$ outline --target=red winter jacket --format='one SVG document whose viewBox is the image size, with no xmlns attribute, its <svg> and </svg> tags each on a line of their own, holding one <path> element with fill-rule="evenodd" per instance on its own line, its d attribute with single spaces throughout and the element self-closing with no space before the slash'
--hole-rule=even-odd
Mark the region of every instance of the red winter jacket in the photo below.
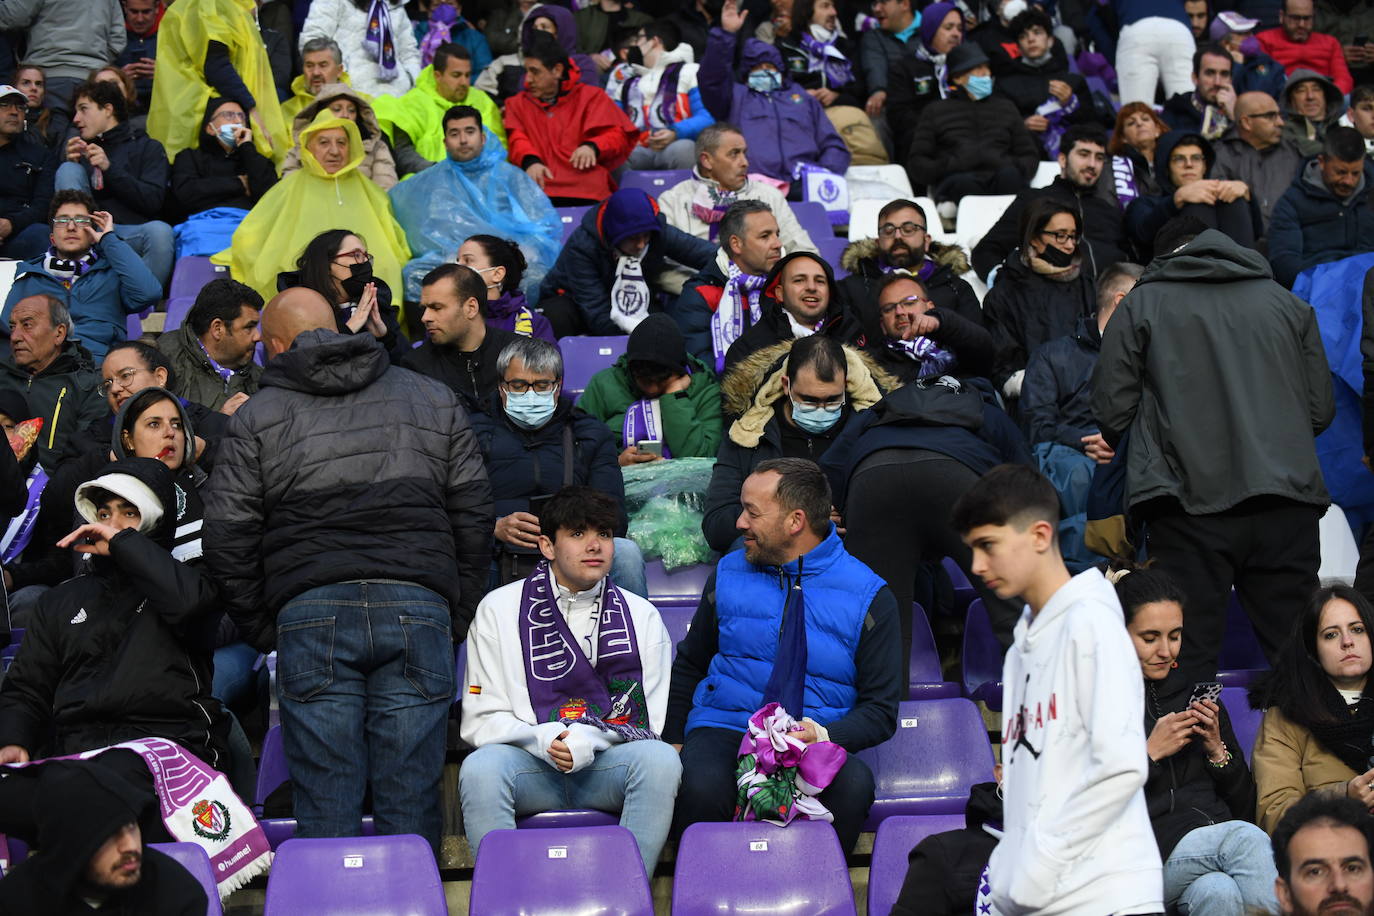
<svg viewBox="0 0 1374 916">
<path fill-rule="evenodd" d="M 1284 67 L 1287 74 L 1291 75 L 1296 69 L 1306 68 L 1329 77 L 1345 95 L 1350 95 L 1354 85 L 1339 40 L 1330 34 L 1312 32 L 1308 41 L 1303 43 L 1296 43 L 1290 40 L 1282 28 L 1273 28 L 1257 34 L 1256 38 L 1264 51 Z"/>
<path fill-rule="evenodd" d="M 567 197 L 599 201 L 609 196 L 617 187 L 610 173 L 623 165 L 640 139 L 640 133 L 624 113 L 603 90 L 580 82 L 580 69 L 573 63 L 564 78 L 558 94 L 550 104 L 537 100 L 526 88 L 506 102 L 504 120 L 508 136 L 509 160 L 520 168 L 527 168 L 535 158 L 549 168 L 553 175 L 545 182 L 544 191 L 550 198 Z M 594 145 L 598 150 L 597 164 L 586 171 L 575 170 L 568 160 L 577 147 L 585 142 Z"/>
</svg>

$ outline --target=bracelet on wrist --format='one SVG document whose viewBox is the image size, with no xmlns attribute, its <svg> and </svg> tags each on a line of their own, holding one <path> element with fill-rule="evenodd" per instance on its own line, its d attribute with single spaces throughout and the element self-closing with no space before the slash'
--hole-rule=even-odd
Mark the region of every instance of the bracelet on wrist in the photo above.
<svg viewBox="0 0 1374 916">
<path fill-rule="evenodd" d="M 1223 759 L 1219 761 L 1214 761 L 1208 758 L 1208 764 L 1217 769 L 1223 769 L 1232 763 L 1232 755 L 1229 749 L 1224 746 L 1224 755 Z"/>
</svg>

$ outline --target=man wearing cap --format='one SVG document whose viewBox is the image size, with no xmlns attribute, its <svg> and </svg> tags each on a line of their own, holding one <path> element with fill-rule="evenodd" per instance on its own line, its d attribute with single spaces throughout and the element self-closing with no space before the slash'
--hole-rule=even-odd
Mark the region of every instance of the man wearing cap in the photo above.
<svg viewBox="0 0 1374 916">
<path fill-rule="evenodd" d="M 559 338 L 575 334 L 614 335 L 628 334 L 652 311 L 659 311 L 656 297 L 664 292 L 660 278 L 669 268 L 668 259 L 694 271 L 702 269 L 715 254 L 715 246 L 667 224 L 656 203 L 640 188 L 622 188 L 586 213 L 540 286 L 539 305 Z"/>
<path fill-rule="evenodd" d="M 967 195 L 1013 194 L 1026 187 L 1040 160 L 1039 149 L 1014 103 L 1004 97 L 992 95 L 993 79 L 987 55 L 977 43 L 966 42 L 949 51 L 946 60 L 951 87 L 947 98 L 931 103 L 923 110 L 913 138 L 907 168 L 913 182 L 926 186 L 938 204 L 955 203 Z"/>
<path fill-rule="evenodd" d="M 1214 145 L 1216 156 L 1213 178 L 1243 181 L 1250 189 L 1252 198 L 1260 207 L 1265 235 L 1275 205 L 1291 184 L 1303 160 L 1292 145 L 1283 141 L 1282 134 L 1284 119 L 1274 98 L 1263 92 L 1254 91 L 1241 94 L 1235 101 L 1235 125 Z"/>
<path fill-rule="evenodd" d="M 720 389 L 712 368 L 700 359 L 687 353 L 683 335 L 671 317 L 661 313 L 648 316 L 629 336 L 626 352 L 614 365 L 593 375 L 577 406 L 608 425 L 619 438 L 621 466 L 674 457 L 715 457 L 721 434 Z M 654 443 L 641 450 L 640 443 Z"/>
<path fill-rule="evenodd" d="M 0 257 L 19 260 L 35 257 L 46 250 L 48 231 L 45 216 L 52 195 L 55 165 L 48 150 L 36 139 L 26 133 L 25 113 L 28 98 L 12 85 L 0 85 Z"/>
<path fill-rule="evenodd" d="M 770 271 L 761 296 L 761 318 L 730 346 L 725 361 L 726 372 L 752 353 L 780 342 L 822 333 L 843 343 L 863 346 L 865 338 L 860 322 L 845 308 L 829 264 L 816 255 L 798 251 L 781 258 Z"/>
<path fill-rule="evenodd" d="M 1263 50 L 1280 63 L 1291 77 L 1304 68 L 1330 78 L 1343 95 L 1347 95 L 1353 90 L 1354 82 L 1349 71 L 1341 44 L 1334 36 L 1314 31 L 1314 17 L 1313 0 L 1283 0 L 1279 27 L 1260 32 L 1256 37 Z"/>
<path fill-rule="evenodd" d="M 1210 40 L 1222 46 L 1230 53 L 1233 63 L 1232 84 L 1237 95 L 1252 91 L 1261 91 L 1279 99 L 1288 76 L 1279 64 L 1261 49 L 1253 34 L 1260 20 L 1246 17 L 1234 11 L 1224 11 L 1217 14 L 1210 27 Z"/>
</svg>

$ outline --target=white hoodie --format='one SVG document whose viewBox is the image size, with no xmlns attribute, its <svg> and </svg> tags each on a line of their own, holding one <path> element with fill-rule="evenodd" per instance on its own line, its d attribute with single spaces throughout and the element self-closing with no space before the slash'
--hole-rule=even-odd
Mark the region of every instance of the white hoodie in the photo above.
<svg viewBox="0 0 1374 916">
<path fill-rule="evenodd" d="M 462 697 L 460 735 L 474 747 L 498 743 L 512 744 L 554 766 L 547 749 L 564 729 L 570 731 L 564 742 L 573 756 L 573 773 L 593 761 L 595 754 L 622 740 L 619 736 L 585 724 L 564 725 L 560 722 L 538 722 L 528 693 L 518 622 L 524 580 L 501 587 L 485 596 L 479 605 L 467 637 L 466 686 Z M 640 654 L 645 698 L 652 731 L 661 734 L 665 720 L 674 645 L 655 607 L 646 599 L 622 590 L 631 614 Z M 601 585 L 587 592 L 574 594 L 555 583 L 558 594 L 557 605 L 578 641 L 596 648 Z"/>
<path fill-rule="evenodd" d="M 1142 914 L 1163 912 L 1162 868 L 1143 793 L 1149 767 L 1141 711 L 1144 707 L 1143 680 L 1115 591 L 1098 570 L 1082 572 L 1055 593 L 1033 621 L 1028 607 L 1016 628 L 1014 642 L 1005 659 L 1003 700 L 1004 834 L 988 863 L 993 896 L 999 916 L 1022 914 Z"/>
</svg>

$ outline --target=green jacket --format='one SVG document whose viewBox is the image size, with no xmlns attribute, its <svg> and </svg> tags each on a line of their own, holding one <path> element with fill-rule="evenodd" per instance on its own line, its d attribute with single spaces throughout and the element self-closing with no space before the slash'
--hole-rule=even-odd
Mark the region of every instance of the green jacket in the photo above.
<svg viewBox="0 0 1374 916">
<path fill-rule="evenodd" d="M 720 442 L 722 426 L 720 390 L 717 378 L 706 364 L 694 356 L 688 356 L 692 372 L 690 386 L 685 390 L 659 399 L 667 449 L 673 457 L 715 457 Z M 607 424 L 623 449 L 635 443 L 621 442 L 625 411 L 643 396 L 630 377 L 627 358 L 623 355 L 614 365 L 595 374 L 577 403 L 583 411 Z"/>
<path fill-rule="evenodd" d="M 372 99 L 372 106 L 381 128 L 392 142 L 396 142 L 395 129 L 399 128 L 409 137 L 419 155 L 432 162 L 441 162 L 448 156 L 444 144 L 442 121 L 444 113 L 456 104 L 471 106 L 481 113 L 484 126 L 490 129 L 505 146 L 507 140 L 500 110 L 491 97 L 481 90 L 470 88 L 463 103 L 453 103 L 438 94 L 432 64 L 421 71 L 413 88 L 402 96 L 379 95 Z"/>
<path fill-rule="evenodd" d="M 197 338 L 187 323 L 159 336 L 157 346 L 167 357 L 173 366 L 174 383 L 168 386 L 177 396 L 202 405 L 211 410 L 219 410 L 231 396 L 240 392 L 251 395 L 258 391 L 262 367 L 253 362 L 238 371 L 226 382 L 212 367 Z"/>
</svg>

